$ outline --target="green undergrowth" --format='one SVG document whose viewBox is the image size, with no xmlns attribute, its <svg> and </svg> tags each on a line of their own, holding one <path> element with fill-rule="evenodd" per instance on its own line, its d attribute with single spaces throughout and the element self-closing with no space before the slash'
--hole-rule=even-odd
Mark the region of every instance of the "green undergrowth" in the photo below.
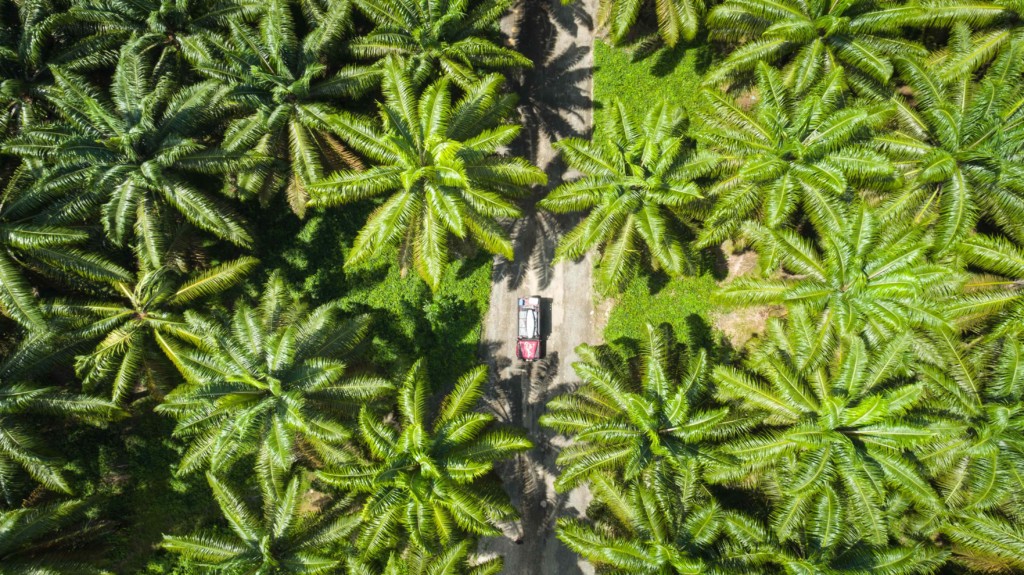
<svg viewBox="0 0 1024 575">
<path fill-rule="evenodd" d="M 646 325 L 668 322 L 672 326 L 678 339 L 689 346 L 705 348 L 711 351 L 716 347 L 717 337 L 713 334 L 708 315 L 711 307 L 709 299 L 716 286 L 716 281 L 709 272 L 701 275 L 676 278 L 667 278 L 663 273 L 649 276 L 640 275 L 633 279 L 618 298 L 609 318 L 604 334 L 604 340 L 614 345 L 643 341 L 646 336 Z"/>
<path fill-rule="evenodd" d="M 478 362 L 477 349 L 483 320 L 489 302 L 492 257 L 482 251 L 465 259 L 454 259 L 435 294 L 409 269 L 404 275 L 397 262 L 397 254 L 371 262 L 356 269 L 344 269 L 345 256 L 351 246 L 352 239 L 367 215 L 357 210 L 333 210 L 329 213 L 314 214 L 303 221 L 283 222 L 265 248 L 264 266 L 266 270 L 281 269 L 292 284 L 298 287 L 311 302 L 318 303 L 339 299 L 348 312 L 370 314 L 374 319 L 371 331 L 373 340 L 368 360 L 392 375 L 397 375 L 419 358 L 426 357 L 430 377 L 437 389 L 441 390 Z"/>
<path fill-rule="evenodd" d="M 601 110 L 617 97 L 639 118 L 643 118 L 654 102 L 665 100 L 683 106 L 692 119 L 699 92 L 702 73 L 710 60 L 710 51 L 707 45 L 681 44 L 673 49 L 663 48 L 647 55 L 641 55 L 637 50 L 612 46 L 601 40 L 595 40 L 595 65 L 594 77 L 595 127 L 600 127 Z"/>
</svg>

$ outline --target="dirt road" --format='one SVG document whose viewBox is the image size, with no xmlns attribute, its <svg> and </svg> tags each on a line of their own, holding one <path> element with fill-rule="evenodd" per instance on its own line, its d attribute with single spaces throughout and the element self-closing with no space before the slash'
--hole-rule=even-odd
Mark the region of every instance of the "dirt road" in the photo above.
<svg viewBox="0 0 1024 575">
<path fill-rule="evenodd" d="M 593 307 L 591 259 L 551 265 L 554 248 L 560 235 L 572 227 L 578 218 L 559 218 L 534 210 L 532 204 L 547 191 L 541 189 L 528 203 L 525 217 L 509 224 L 515 244 L 515 259 L 511 263 L 499 257 L 495 262 L 490 303 L 485 322 L 481 353 L 492 367 L 491 406 L 503 420 L 526 429 L 536 447 L 499 470 L 521 516 L 520 523 L 506 526 L 506 537 L 487 539 L 481 543 L 481 551 L 501 554 L 505 560 L 504 573 L 512 575 L 568 575 L 593 573 L 593 568 L 565 547 L 554 535 L 554 521 L 561 516 L 582 516 L 591 497 L 585 488 L 558 495 L 552 485 L 560 440 L 537 423 L 547 400 L 578 382 L 570 365 L 577 359 L 573 349 L 582 342 L 599 343 L 603 327 L 603 313 Z M 549 174 L 548 190 L 560 184 L 567 175 L 551 144 L 568 136 L 588 136 L 592 126 L 592 73 L 595 0 L 578 0 L 564 7 L 559 0 L 522 0 L 519 9 L 502 26 L 515 41 L 517 48 L 533 60 L 536 67 L 522 76 L 518 88 L 524 125 L 521 151 Z M 538 294 L 544 303 L 542 332 L 546 335 L 546 358 L 529 365 L 514 359 L 517 297 Z"/>
</svg>

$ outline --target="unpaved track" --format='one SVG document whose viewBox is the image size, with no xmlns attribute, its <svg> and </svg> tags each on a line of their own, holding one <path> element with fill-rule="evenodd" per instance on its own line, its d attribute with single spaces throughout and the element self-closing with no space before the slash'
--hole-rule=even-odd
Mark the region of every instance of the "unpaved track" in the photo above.
<svg viewBox="0 0 1024 575">
<path fill-rule="evenodd" d="M 594 308 L 590 257 L 578 262 L 551 263 L 556 242 L 579 218 L 556 218 L 534 209 L 532 204 L 548 190 L 538 190 L 527 202 L 525 217 L 508 224 L 515 246 L 515 261 L 495 259 L 490 302 L 484 326 L 481 354 L 491 366 L 493 381 L 488 398 L 491 406 L 503 421 L 525 428 L 536 447 L 498 470 L 521 516 L 519 523 L 505 526 L 506 537 L 484 539 L 480 552 L 504 555 L 506 575 L 568 575 L 593 573 L 593 568 L 570 551 L 553 534 L 556 518 L 582 516 L 591 497 L 584 487 L 562 495 L 554 492 L 555 460 L 561 441 L 537 423 L 547 399 L 571 388 L 577 381 L 571 365 L 577 358 L 573 349 L 582 342 L 600 343 L 604 314 Z M 524 127 L 519 150 L 547 172 L 550 189 L 560 184 L 567 175 L 551 144 L 567 136 L 589 136 L 592 118 L 592 73 L 595 0 L 578 0 L 566 7 L 557 0 L 521 0 L 518 9 L 502 25 L 518 49 L 533 60 L 536 68 L 522 75 L 517 87 Z M 537 294 L 543 298 L 543 331 L 546 335 L 546 355 L 544 360 L 529 365 L 515 359 L 517 297 Z"/>
</svg>

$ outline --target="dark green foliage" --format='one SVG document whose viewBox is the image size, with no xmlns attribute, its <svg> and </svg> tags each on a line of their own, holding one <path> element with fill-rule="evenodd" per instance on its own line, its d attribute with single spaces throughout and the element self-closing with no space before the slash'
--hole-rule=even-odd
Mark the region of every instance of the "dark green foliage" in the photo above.
<svg viewBox="0 0 1024 575">
<path fill-rule="evenodd" d="M 516 516 L 495 471 L 532 443 L 477 407 L 490 376 L 476 355 L 490 291 L 492 254 L 513 255 L 505 224 L 544 173 L 513 153 L 519 133 L 513 89 L 536 90 L 495 73 L 531 65 L 498 31 L 507 0 L 0 0 L 0 569 L 0 573 L 345 573 L 349 575 L 489 575 L 503 566 L 473 554 L 477 541 Z M 558 535 L 601 573 L 883 574 L 1010 573 L 1024 569 L 1024 161 L 1024 4 L 1019 0 L 658 0 L 608 0 L 595 16 L 636 53 L 596 45 L 596 133 L 557 144 L 573 174 L 539 205 L 554 211 L 588 211 L 561 243 L 560 255 L 576 258 L 599 246 L 601 287 L 620 292 L 605 333 L 610 345 L 579 348 L 579 385 L 554 398 L 542 420 L 574 441 L 560 453 L 559 491 L 588 485 L 594 497 L 585 517 L 559 519 Z M 756 339 L 733 350 L 715 331 L 735 313 L 749 313 Z M 586 70 L 551 71 L 546 60 L 536 78 L 575 78 Z M 757 265 L 722 257 L 718 244 L 728 237 L 731 257 L 757 255 Z"/>
<path fill-rule="evenodd" d="M 254 511 L 239 491 L 208 471 L 207 478 L 215 499 L 230 528 L 230 534 L 203 532 L 191 535 L 165 537 L 161 545 L 165 549 L 225 573 L 241 572 L 306 575 L 333 573 L 341 561 L 345 539 L 355 525 L 355 518 L 347 512 L 348 502 L 344 500 L 334 501 L 316 512 L 304 507 L 304 497 L 309 486 L 308 478 L 301 474 L 293 474 L 286 482 L 264 473 L 258 475 L 259 490 L 263 505 Z"/>
<path fill-rule="evenodd" d="M 106 297 L 83 302 L 77 299 L 55 300 L 48 304 L 46 312 L 71 340 L 95 345 L 93 351 L 77 356 L 75 368 L 87 391 L 109 386 L 109 393 L 115 403 L 125 403 L 139 387 L 159 397 L 171 390 L 180 379 L 173 369 L 175 340 L 193 341 L 197 336 L 188 330 L 181 312 L 189 307 L 231 288 L 256 266 L 257 261 L 248 256 L 211 267 L 201 272 L 185 274 L 163 267 L 143 266 L 134 282 L 116 282 L 96 289 Z"/>
<path fill-rule="evenodd" d="M 95 549 L 89 549 L 105 528 L 102 524 L 88 521 L 84 516 L 87 505 L 78 499 L 10 510 L 0 511 L 0 575 L 49 574 L 54 573 L 73 575 L 100 574 L 101 570 L 95 566 L 96 556 Z"/>
<path fill-rule="evenodd" d="M 0 141 L 8 136 L 17 134 L 21 129 L 31 126 L 46 116 L 45 94 L 53 78 L 47 69 L 51 63 L 55 63 L 47 46 L 45 25 L 54 8 L 54 4 L 48 0 L 31 0 L 19 2 L 4 0 L 0 5 Z"/>
<path fill-rule="evenodd" d="M 514 97 L 500 93 L 501 76 L 487 76 L 456 101 L 447 79 L 429 85 L 418 96 L 412 79 L 394 58 L 384 69 L 384 101 L 379 104 L 381 123 L 347 113 L 336 118 L 343 137 L 357 150 L 379 164 L 364 171 L 342 170 L 312 188 L 313 204 L 321 207 L 352 203 L 388 194 L 389 198 L 372 213 L 357 237 L 345 266 L 355 266 L 398 247 L 403 268 L 411 266 L 434 291 L 450 261 L 449 246 L 453 238 L 469 240 L 496 254 L 512 258 L 512 246 L 505 230 L 494 220 L 521 215 L 513 200 L 526 194 L 529 186 L 547 182 L 543 172 L 522 158 L 499 154 L 498 149 L 511 143 L 520 128 L 504 122 L 513 107 Z"/>
<path fill-rule="evenodd" d="M 303 23 L 294 19 L 286 0 L 270 2 L 256 28 L 235 22 L 225 39 L 187 40 L 196 71 L 229 90 L 226 98 L 237 102 L 245 109 L 225 132 L 223 146 L 229 151 L 269 157 L 274 160 L 238 177 L 238 186 L 257 195 L 265 205 L 271 196 L 283 190 L 293 212 L 301 216 L 305 213 L 309 186 L 341 166 L 363 169 L 362 163 L 339 140 L 340 130 L 334 117 L 339 111 L 334 102 L 364 90 L 377 74 L 367 71 L 344 69 L 340 71 L 327 67 L 331 54 L 338 49 L 343 35 L 352 27 L 348 2 L 335 2 L 309 29 L 304 39 L 298 35 Z"/>
<path fill-rule="evenodd" d="M 116 61 L 122 46 L 130 42 L 134 44 L 137 51 L 156 52 L 156 69 L 162 72 L 182 72 L 182 56 L 190 59 L 194 57 L 195 43 L 214 37 L 234 23 L 244 22 L 262 9 L 261 3 L 251 0 L 150 0 L 136 1 L 114 0 L 83 0 L 75 3 L 65 12 L 56 14 L 47 20 L 47 28 L 68 39 L 61 50 L 59 62 L 76 71 L 83 71 L 111 64 Z"/>
<path fill-rule="evenodd" d="M 519 432 L 494 426 L 494 415 L 476 412 L 488 371 L 482 366 L 462 376 L 441 403 L 434 419 L 427 410 L 431 392 L 423 363 L 418 361 L 404 378 L 398 391 L 397 414 L 384 418 L 366 406 L 360 411 L 358 425 L 361 454 L 354 460 L 318 473 L 322 480 L 346 493 L 365 494 L 356 543 L 367 555 L 372 556 L 406 542 L 419 549 L 435 553 L 469 535 L 499 535 L 497 523 L 515 517 L 515 511 L 491 474 L 494 463 L 530 448 L 532 444 Z"/>
<path fill-rule="evenodd" d="M 387 64 L 389 57 L 397 57 L 414 84 L 422 86 L 436 76 L 446 78 L 467 90 L 484 78 L 487 72 L 532 66 L 530 60 L 516 51 L 500 45 L 495 41 L 498 22 L 513 4 L 510 0 L 481 0 L 473 3 L 468 0 L 355 0 L 355 5 L 375 24 L 372 31 L 351 41 L 347 47 L 357 58 L 378 60 L 378 66 Z"/>
<path fill-rule="evenodd" d="M 131 280 L 131 274 L 120 266 L 93 252 L 82 250 L 79 246 L 90 239 L 90 230 L 84 226 L 59 226 L 32 220 L 37 210 L 30 188 L 31 170 L 21 165 L 13 171 L 0 198 L 0 309 L 6 315 L 26 326 L 42 327 L 44 320 L 39 304 L 33 296 L 31 286 L 26 276 L 30 270 L 58 278 L 69 272 L 97 281 L 114 282 Z"/>
<path fill-rule="evenodd" d="M 183 87 L 169 76 L 156 75 L 147 54 L 135 42 L 122 48 L 109 88 L 97 89 L 84 77 L 62 68 L 50 67 L 57 83 L 47 94 L 61 121 L 35 124 L 6 143 L 1 150 L 24 157 L 33 165 L 45 164 L 49 168 L 32 186 L 35 200 L 46 205 L 45 216 L 54 223 L 71 223 L 87 218 L 100 221 L 107 236 L 118 245 L 124 245 L 137 234 L 133 229 L 155 227 L 163 209 L 175 212 L 194 225 L 236 245 L 249 245 L 252 239 L 242 220 L 224 202 L 195 181 L 242 168 L 247 163 L 239 157 L 212 148 L 204 142 L 203 130 L 224 113 L 223 89 L 210 82 Z"/>
<path fill-rule="evenodd" d="M 22 486 L 22 475 L 26 474 L 49 489 L 71 494 L 73 490 L 61 472 L 60 461 L 48 453 L 47 441 L 41 436 L 37 418 L 41 416 L 72 418 L 91 424 L 102 424 L 119 412 L 117 407 L 109 402 L 94 397 L 72 394 L 55 386 L 41 386 L 25 380 L 16 361 L 8 361 L 0 365 L 0 495 L 7 504 L 13 503 Z"/>
</svg>

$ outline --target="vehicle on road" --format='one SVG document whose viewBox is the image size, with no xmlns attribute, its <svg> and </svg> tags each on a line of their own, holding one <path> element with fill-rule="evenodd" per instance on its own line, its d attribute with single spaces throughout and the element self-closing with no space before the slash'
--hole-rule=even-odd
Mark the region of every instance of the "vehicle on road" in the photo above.
<svg viewBox="0 0 1024 575">
<path fill-rule="evenodd" d="M 518 298 L 518 330 L 516 348 L 516 355 L 518 359 L 526 361 L 534 361 L 542 357 L 541 334 L 541 299 L 537 296 Z"/>
</svg>

